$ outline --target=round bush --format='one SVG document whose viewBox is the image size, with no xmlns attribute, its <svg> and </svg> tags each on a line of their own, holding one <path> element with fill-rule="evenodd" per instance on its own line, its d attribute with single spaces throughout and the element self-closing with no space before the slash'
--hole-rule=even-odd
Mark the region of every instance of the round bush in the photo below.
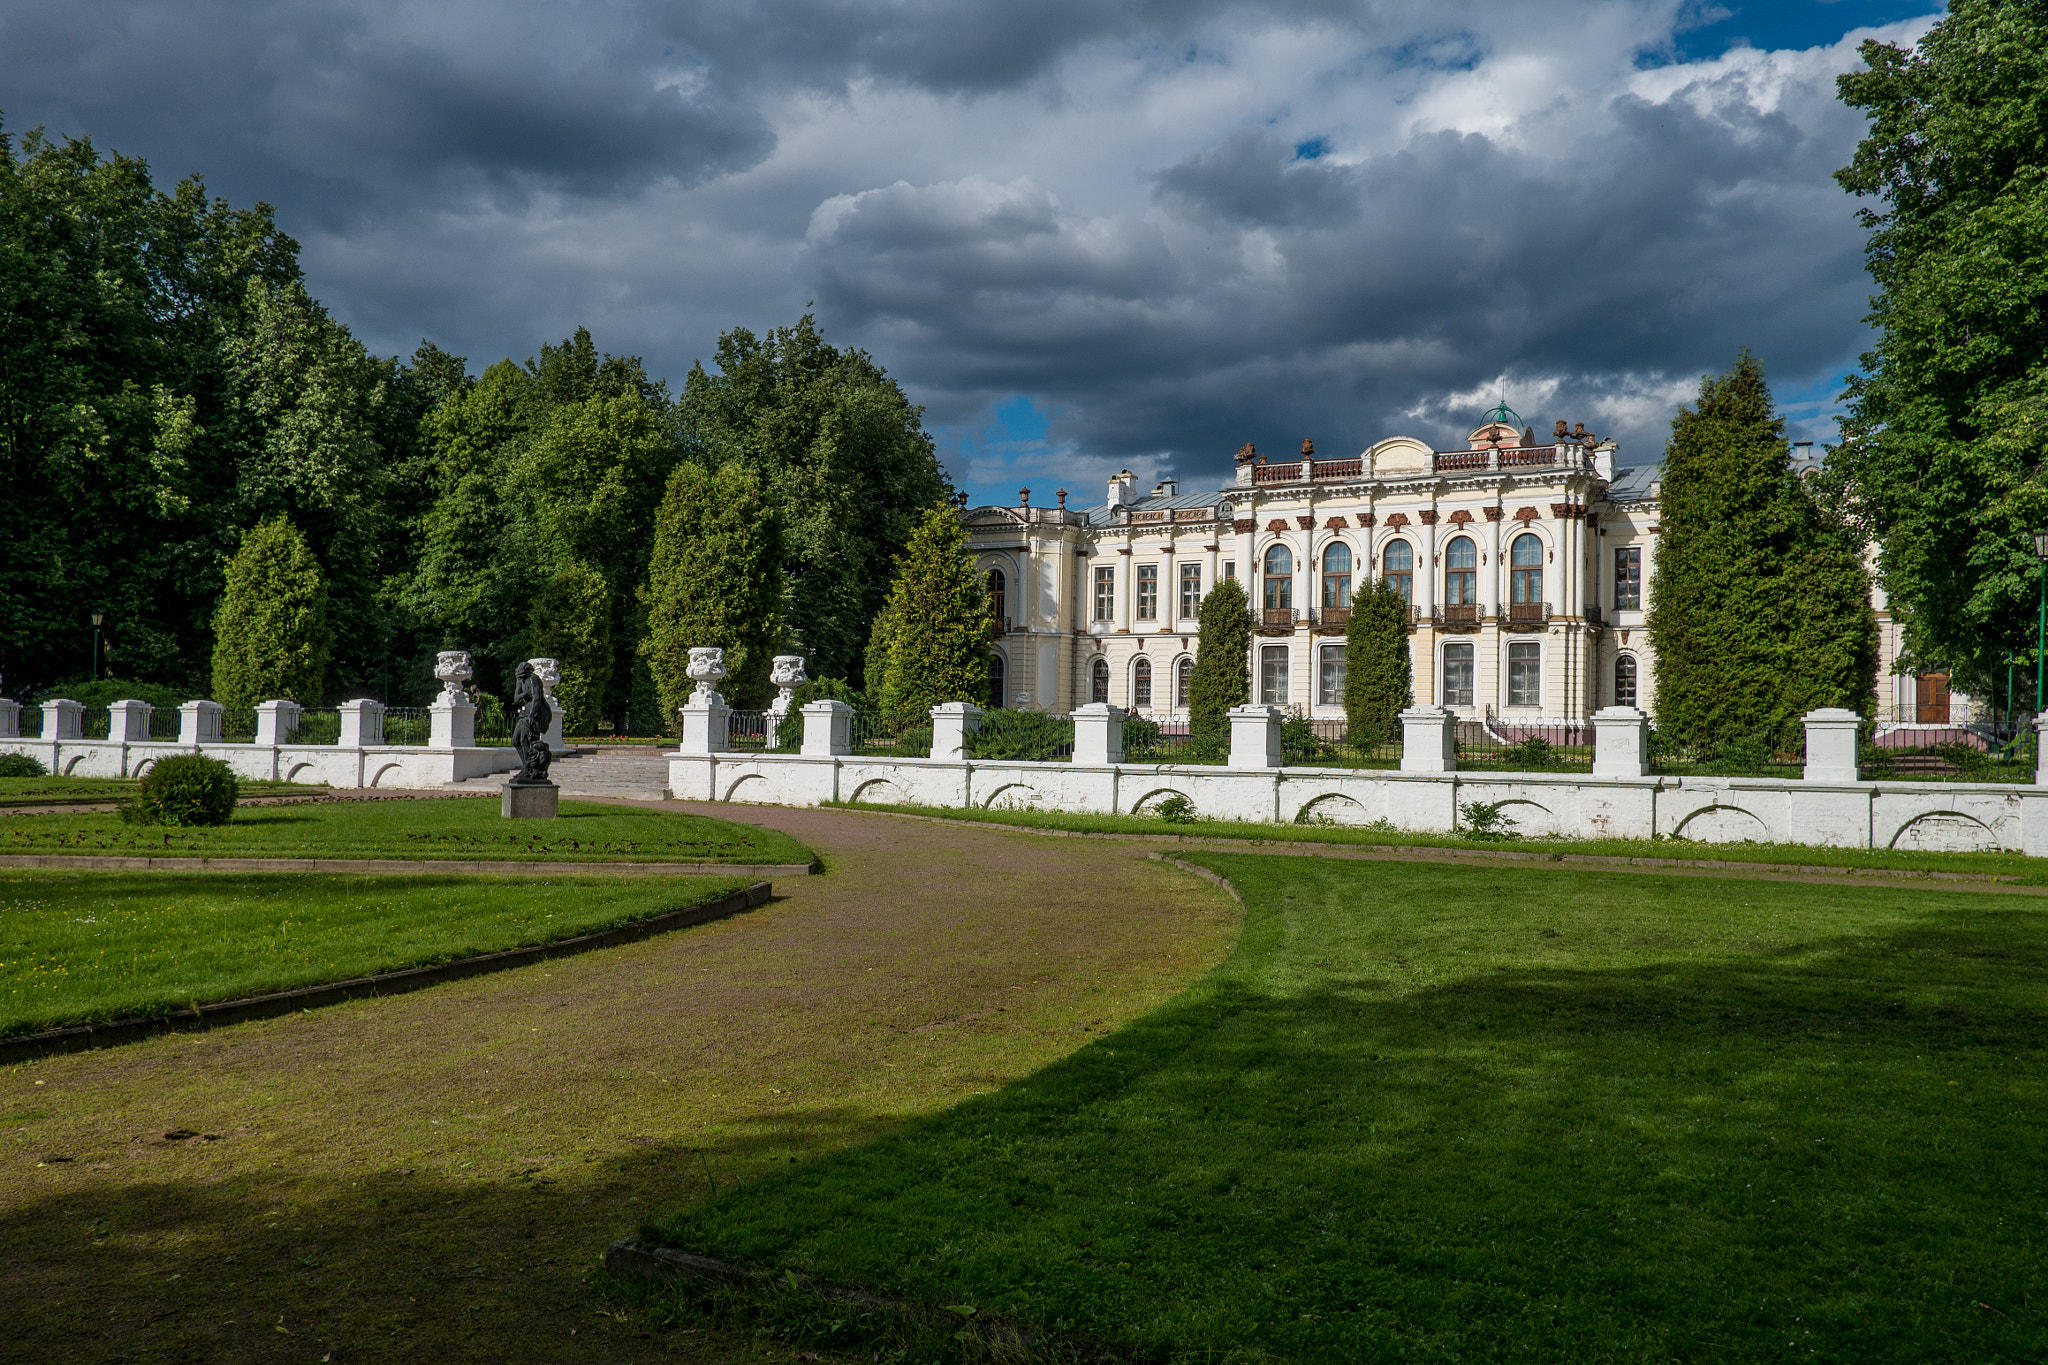
<svg viewBox="0 0 2048 1365">
<path fill-rule="evenodd" d="M 9 753 L 0 756 L 0 778 L 23 778 L 44 777 L 48 775 L 48 770 L 39 760 L 27 755 Z"/>
<path fill-rule="evenodd" d="M 138 823 L 182 826 L 227 824 L 239 797 L 237 777 L 226 763 L 196 755 L 180 755 L 161 760 L 142 778 L 139 795 L 128 807 Z"/>
</svg>

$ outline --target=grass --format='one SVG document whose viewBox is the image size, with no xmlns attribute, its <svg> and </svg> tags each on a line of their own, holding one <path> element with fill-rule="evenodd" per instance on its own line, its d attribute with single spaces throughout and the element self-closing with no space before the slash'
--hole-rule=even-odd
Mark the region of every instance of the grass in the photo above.
<svg viewBox="0 0 2048 1365">
<path fill-rule="evenodd" d="M 512 821 L 501 818 L 497 797 L 422 800 L 350 800 L 275 807 L 241 807 L 224 827 L 174 828 L 128 826 L 111 814 L 42 814 L 0 818 L 0 853 L 102 854 L 111 855 L 612 862 L 810 863 L 814 855 L 798 841 L 776 831 L 676 812 L 565 800 L 554 821 Z"/>
<path fill-rule="evenodd" d="M 301 875 L 54 873 L 0 874 L 0 1037 L 85 1022 L 167 1013 L 171 1010 L 483 954 L 593 932 L 721 898 L 746 884 L 745 879 L 488 878 Z"/>
<path fill-rule="evenodd" d="M 931 1305 L 941 1324 L 993 1317 L 1050 1333 L 1030 1354 L 1157 1361 L 2038 1360 L 2048 1349 L 2048 1178 L 2040 1129 L 2048 920 L 2027 900 L 1917 889 L 1858 889 L 1564 870 L 1356 864 L 1204 853 L 1246 895 L 1248 921 L 1233 957 L 1175 1001 L 1034 1076 L 899 1134 L 696 1201 L 644 1235 L 753 1266 L 795 1270 Z M 744 1305 L 762 1332 L 797 1346 L 976 1356 L 981 1346 L 786 1290 L 758 1290 Z"/>
<path fill-rule="evenodd" d="M 961 808 L 890 804 L 828 802 L 843 809 L 885 811 L 1038 830 L 1207 840 L 1262 841 L 1377 847 L 1483 849 L 1612 857 L 1692 860 L 1986 876 L 2024 885 L 2048 885 L 2048 865 L 2019 853 L 1951 853 L 1905 850 L 1836 848 L 1805 844 L 1705 843 L 1680 838 L 1636 839 L 1475 838 L 1463 833 L 1409 832 L 1386 825 L 1353 826 L 1206 820 L 1171 822 L 1152 816 L 1053 812 L 1033 809 Z"/>
<path fill-rule="evenodd" d="M 48 776 L 21 778 L 0 777 L 0 807 L 99 804 L 126 799 L 136 794 L 140 785 L 138 779 Z M 320 787 L 294 783 L 259 781 L 243 778 L 239 783 L 244 796 L 311 794 L 326 790 Z"/>
</svg>

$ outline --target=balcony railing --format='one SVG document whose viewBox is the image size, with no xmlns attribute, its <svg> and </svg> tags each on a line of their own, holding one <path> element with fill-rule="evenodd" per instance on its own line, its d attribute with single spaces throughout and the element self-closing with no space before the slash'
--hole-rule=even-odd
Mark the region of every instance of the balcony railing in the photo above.
<svg viewBox="0 0 2048 1365">
<path fill-rule="evenodd" d="M 1317 624 L 1327 628 L 1342 629 L 1346 627 L 1352 611 L 1351 607 L 1340 607 L 1326 606 L 1321 608 L 1317 616 Z"/>
<path fill-rule="evenodd" d="M 1285 464 L 1273 464 L 1257 465 L 1253 467 L 1253 484 L 1273 484 L 1299 482 L 1303 475 L 1303 462 L 1298 461 Z"/>
<path fill-rule="evenodd" d="M 1512 625 L 1538 625 L 1546 623 L 1550 619 L 1551 613 L 1550 603 L 1544 602 L 1536 603 L 1512 603 L 1507 606 L 1507 622 Z"/>
<path fill-rule="evenodd" d="M 1297 620 L 1297 610 L 1290 607 L 1283 608 L 1262 608 L 1259 617 L 1259 625 L 1262 630 L 1293 630 Z"/>
<path fill-rule="evenodd" d="M 1585 452 L 1581 446 L 1544 446 L 1438 452 L 1433 460 L 1436 472 L 1466 472 L 1521 468 L 1535 468 L 1584 464 Z"/>
<path fill-rule="evenodd" d="M 1447 604 L 1436 607 L 1436 622 L 1440 629 L 1472 629 L 1478 626 L 1480 619 L 1480 607 L 1476 604 Z"/>
</svg>

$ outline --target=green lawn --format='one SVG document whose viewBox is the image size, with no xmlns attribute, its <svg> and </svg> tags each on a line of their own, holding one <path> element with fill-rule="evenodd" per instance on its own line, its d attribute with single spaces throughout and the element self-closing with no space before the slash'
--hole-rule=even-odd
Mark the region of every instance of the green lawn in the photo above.
<svg viewBox="0 0 2048 1365">
<path fill-rule="evenodd" d="M 703 1195 L 645 1235 L 754 1266 L 793 1269 L 938 1307 L 940 1320 L 994 1315 L 1050 1332 L 1045 1358 L 1091 1342 L 1124 1359 L 1191 1361 L 2034 1361 L 2048 1354 L 2048 1146 L 2042 1135 L 2048 919 L 2029 899 L 1918 889 L 1828 887 L 1568 870 L 1353 863 L 1202 853 L 1245 892 L 1248 919 L 1234 956 L 1174 1002 L 1032 1077 L 884 1140 Z M 943 1351 L 950 1335 L 782 1290 L 732 1298 L 675 1291 L 677 1312 L 736 1311 L 794 1345 Z"/>
<path fill-rule="evenodd" d="M 971 822 L 1089 833 L 1390 847 L 1482 849 L 1619 857 L 1715 861 L 1920 872 L 1947 872 L 1996 877 L 2021 884 L 2048 885 L 2048 863 L 2016 853 L 1954 853 L 1834 848 L 1807 844 L 1705 843 L 1682 839 L 1476 839 L 1465 834 L 1405 832 L 1394 828 L 1204 820 L 1175 824 L 1151 816 L 1067 813 L 1028 809 L 962 808 L 827 802 L 844 809 L 888 811 Z"/>
<path fill-rule="evenodd" d="M 454 959 L 596 931 L 718 899 L 747 884 L 745 879 L 513 878 L 509 877 L 27 872 L 0 875 L 0 1036 L 65 1025 L 137 1016 Z"/>
<path fill-rule="evenodd" d="M 49 776 L 37 778 L 0 778 L 0 807 L 93 804 L 122 800 L 135 795 L 141 783 L 136 779 Z M 244 796 L 311 794 L 327 790 L 322 787 L 291 783 L 241 779 L 240 786 Z"/>
<path fill-rule="evenodd" d="M 812 852 L 782 833 L 684 813 L 564 801 L 559 818 L 550 822 L 501 819 L 497 796 L 422 800 L 368 800 L 238 809 L 229 825 L 200 828 L 142 827 L 124 824 L 113 813 L 0 816 L 0 853 L 138 854 L 193 856 L 537 860 L 592 862 L 719 862 L 784 864 L 812 862 Z"/>
</svg>

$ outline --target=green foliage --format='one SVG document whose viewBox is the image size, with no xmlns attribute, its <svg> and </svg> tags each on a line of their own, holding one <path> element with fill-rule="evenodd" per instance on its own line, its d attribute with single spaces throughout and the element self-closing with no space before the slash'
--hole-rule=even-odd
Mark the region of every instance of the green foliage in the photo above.
<svg viewBox="0 0 2048 1365">
<path fill-rule="evenodd" d="M 611 597 L 603 578 L 586 566 L 573 563 L 556 573 L 535 596 L 531 614 L 532 657 L 554 657 L 561 670 L 556 695 L 564 715 L 565 733 L 586 734 L 595 733 L 613 666 Z"/>
<path fill-rule="evenodd" d="M 922 510 L 945 498 L 948 488 L 917 408 L 867 353 L 830 346 L 807 314 L 796 324 L 759 337 L 742 327 L 721 336 L 715 354 L 717 374 L 693 367 L 678 405 L 678 417 L 692 456 L 710 465 L 741 458 L 760 473 L 786 524 L 784 569 L 789 583 L 787 622 L 792 645 L 821 676 L 864 677 L 863 649 L 888 593 L 890 565 L 907 547 Z"/>
<path fill-rule="evenodd" d="M 177 826 L 221 826 L 229 822 L 239 797 L 239 783 L 233 770 L 224 762 L 192 753 L 162 758 L 143 776 L 137 796 L 120 807 L 121 818 L 138 824 Z"/>
<path fill-rule="evenodd" d="M 720 690 L 736 708 L 764 708 L 773 692 L 768 676 L 781 628 L 781 523 L 756 474 L 744 465 L 732 462 L 713 472 L 693 463 L 676 467 L 659 513 L 645 597 L 650 627 L 644 649 L 655 681 L 661 712 L 671 733 L 679 733 L 679 709 L 695 685 L 686 675 L 691 647 L 722 646 L 728 675 Z"/>
<path fill-rule="evenodd" d="M 1823 507 L 1791 471 L 1784 430 L 1758 362 L 1745 351 L 1728 373 L 1703 378 L 1697 403 L 1677 413 L 1662 468 L 1662 526 L 1646 624 L 1658 658 L 1656 712 L 1659 729 L 1680 736 L 1751 727 L 1827 705 L 1869 712 L 1878 644 L 1858 538 L 1851 527 Z"/>
<path fill-rule="evenodd" d="M 158 713 L 176 712 L 181 705 L 193 697 L 185 689 L 159 684 L 112 678 L 102 678 L 96 681 L 79 679 L 61 680 L 39 690 L 34 701 L 55 698 L 66 698 L 80 702 L 89 712 L 102 709 L 119 700 L 139 700 L 150 704 Z"/>
<path fill-rule="evenodd" d="M 1394 583 L 1382 577 L 1367 590 L 1354 595 L 1346 632 L 1346 678 L 1343 698 L 1351 740 L 1358 744 L 1379 744 L 1400 736 L 1399 713 L 1412 705 L 1411 612 Z"/>
<path fill-rule="evenodd" d="M 957 701 L 979 703 L 987 698 L 993 628 L 989 601 L 981 577 L 968 558 L 966 532 L 950 504 L 932 505 L 911 535 L 898 564 L 885 611 L 890 625 L 876 634 L 886 642 L 887 660 L 881 679 L 879 704 L 885 711 L 922 711 L 941 703 Z"/>
<path fill-rule="evenodd" d="M 2048 140 L 2041 134 L 2048 101 L 2048 5 L 1957 0 L 1911 51 L 1867 41 L 1860 52 L 1869 69 L 1837 78 L 1842 100 L 1869 118 L 1869 132 L 1837 179 L 1847 190 L 1880 202 L 1864 212 L 1867 268 L 1878 287 L 1870 317 L 1879 339 L 1848 383 L 1843 445 L 1829 460 L 1881 548 L 1879 564 L 1912 663 L 1952 670 L 1958 685 L 1984 692 L 2009 656 L 2033 658 L 2041 574 L 2030 536 L 2048 525 L 2048 256 Z"/>
<path fill-rule="evenodd" d="M 1505 814 L 1506 800 L 1489 803 L 1472 802 L 1460 804 L 1459 809 L 1467 838 L 1478 841 L 1509 841 L 1521 837 L 1513 831 L 1517 821 Z"/>
<path fill-rule="evenodd" d="M 966 735 L 965 750 L 969 758 L 1020 761 L 1048 761 L 1072 758 L 1074 743 L 1074 724 L 1072 718 L 1046 713 L 997 708 L 984 712 L 980 728 Z"/>
<path fill-rule="evenodd" d="M 1153 814 L 1162 821 L 1173 824 L 1193 824 L 1200 818 L 1191 799 L 1181 793 L 1173 793 L 1157 802 L 1153 807 Z"/>
<path fill-rule="evenodd" d="M 213 655 L 212 698 L 230 711 L 246 710 L 267 699 L 288 699 L 310 707 L 321 704 L 328 658 L 327 593 L 318 564 L 300 533 L 281 515 L 253 527 L 228 566 L 224 593 L 214 623 L 216 642 Z"/>
<path fill-rule="evenodd" d="M 0 778 L 37 778 L 49 776 L 45 764 L 31 756 L 17 753 L 0 754 Z"/>
<path fill-rule="evenodd" d="M 1190 731 L 1193 743 L 1211 746 L 1228 744 L 1228 710 L 1250 701 L 1249 662 L 1253 622 L 1244 589 L 1235 579 L 1225 578 L 1204 597 L 1199 613 L 1196 658 L 1190 681 Z"/>
</svg>

